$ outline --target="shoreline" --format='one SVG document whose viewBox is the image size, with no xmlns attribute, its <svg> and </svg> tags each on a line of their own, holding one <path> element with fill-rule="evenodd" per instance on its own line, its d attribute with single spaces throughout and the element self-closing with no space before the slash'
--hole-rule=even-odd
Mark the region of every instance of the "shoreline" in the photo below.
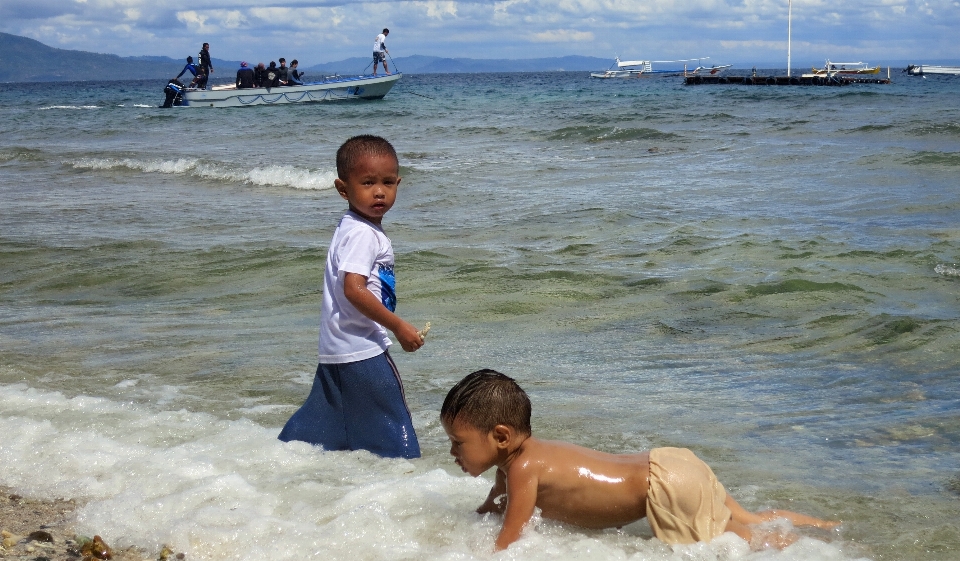
<svg viewBox="0 0 960 561">
<path fill-rule="evenodd" d="M 0 486 L 0 530 L 2 537 L 0 544 L 0 559 L 22 561 L 73 559 L 93 560 L 98 559 L 111 559 L 117 561 L 142 561 L 154 559 L 161 561 L 186 559 L 183 554 L 176 554 L 167 548 L 152 557 L 144 550 L 134 547 L 121 550 L 100 547 L 95 538 L 78 535 L 74 527 L 74 514 L 82 504 L 73 499 L 58 499 L 48 500 L 29 498 L 18 494 L 8 487 Z"/>
</svg>

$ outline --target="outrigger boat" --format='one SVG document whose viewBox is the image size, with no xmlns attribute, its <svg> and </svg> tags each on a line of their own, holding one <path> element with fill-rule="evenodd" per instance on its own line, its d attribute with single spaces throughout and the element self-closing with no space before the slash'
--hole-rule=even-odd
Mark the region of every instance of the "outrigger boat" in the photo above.
<svg viewBox="0 0 960 561">
<path fill-rule="evenodd" d="M 699 66 L 703 59 L 687 59 L 664 61 L 647 61 L 643 60 L 629 61 L 622 61 L 616 56 L 615 62 L 610 69 L 600 72 L 594 72 L 589 75 L 593 78 L 607 79 L 614 78 L 636 78 L 656 76 L 683 76 L 693 74 L 715 74 L 732 65 L 728 65 L 707 67 Z M 698 66 L 694 71 L 688 71 L 685 64 L 682 69 L 654 69 L 652 64 L 667 64 L 687 62 L 697 61 Z"/>
<path fill-rule="evenodd" d="M 870 67 L 867 63 L 861 62 L 832 62 L 827 60 L 824 68 L 812 68 L 812 75 L 817 76 L 825 76 L 837 74 L 846 75 L 875 74 L 880 74 L 880 66 Z"/>
<path fill-rule="evenodd" d="M 194 107 L 236 107 L 252 105 L 264 105 L 336 100 L 357 99 L 371 100 L 383 98 L 401 77 L 401 73 L 377 76 L 369 75 L 347 77 L 341 76 L 327 77 L 320 81 L 297 85 L 268 88 L 251 88 L 237 89 L 235 84 L 215 86 L 209 89 L 194 89 L 184 88 L 179 93 L 180 105 Z"/>
<path fill-rule="evenodd" d="M 923 76 L 928 74 L 947 75 L 960 75 L 960 66 L 948 66 L 926 65 L 916 65 L 910 64 L 905 70 L 909 75 L 918 76 Z"/>
</svg>

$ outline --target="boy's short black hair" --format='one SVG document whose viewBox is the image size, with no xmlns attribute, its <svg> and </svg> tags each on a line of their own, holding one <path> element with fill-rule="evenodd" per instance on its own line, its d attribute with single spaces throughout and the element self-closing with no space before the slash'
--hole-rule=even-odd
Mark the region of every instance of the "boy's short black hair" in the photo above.
<svg viewBox="0 0 960 561">
<path fill-rule="evenodd" d="M 357 135 L 344 142 L 338 150 L 336 156 L 336 163 L 338 176 L 341 180 L 346 181 L 351 171 L 355 168 L 357 163 L 361 158 L 372 155 L 389 156 L 398 162 L 398 158 L 394 147 L 386 139 L 373 135 Z"/>
<path fill-rule="evenodd" d="M 467 375 L 449 391 L 442 406 L 440 415 L 442 420 L 449 423 L 458 421 L 484 432 L 490 432 L 498 425 L 505 425 L 513 428 L 521 434 L 532 435 L 530 422 L 531 412 L 531 403 L 526 393 L 512 378 L 491 369 L 483 369 Z"/>
<path fill-rule="evenodd" d="M 382 31 L 383 34 L 387 34 L 389 33 L 389 29 L 388 28 L 384 28 Z"/>
</svg>

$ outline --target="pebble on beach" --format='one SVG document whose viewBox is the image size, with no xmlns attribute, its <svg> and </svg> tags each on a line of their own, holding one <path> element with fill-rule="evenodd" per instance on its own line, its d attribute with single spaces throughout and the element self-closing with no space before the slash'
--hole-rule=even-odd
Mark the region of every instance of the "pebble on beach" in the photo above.
<svg viewBox="0 0 960 561">
<path fill-rule="evenodd" d="M 84 561 L 110 560 L 115 561 L 182 561 L 187 557 L 182 553 L 177 553 L 165 546 L 157 555 L 152 556 L 142 549 L 132 547 L 121 550 L 114 550 L 97 534 L 93 538 L 77 535 L 72 526 L 73 515 L 78 505 L 75 501 L 62 499 L 48 500 L 29 499 L 13 493 L 8 488 L 0 487 L 0 534 L 2 541 L 0 548 L 0 558 L 4 561 L 25 561 L 77 559 Z"/>
</svg>

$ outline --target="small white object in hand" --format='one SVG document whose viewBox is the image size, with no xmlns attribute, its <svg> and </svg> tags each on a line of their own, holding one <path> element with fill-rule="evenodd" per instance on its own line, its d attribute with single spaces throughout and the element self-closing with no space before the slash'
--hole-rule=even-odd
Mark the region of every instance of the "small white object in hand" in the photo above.
<svg viewBox="0 0 960 561">
<path fill-rule="evenodd" d="M 419 335 L 422 341 L 426 336 L 430 330 L 431 326 L 431 322 L 428 321 L 423 329 L 418 332 Z"/>
</svg>

